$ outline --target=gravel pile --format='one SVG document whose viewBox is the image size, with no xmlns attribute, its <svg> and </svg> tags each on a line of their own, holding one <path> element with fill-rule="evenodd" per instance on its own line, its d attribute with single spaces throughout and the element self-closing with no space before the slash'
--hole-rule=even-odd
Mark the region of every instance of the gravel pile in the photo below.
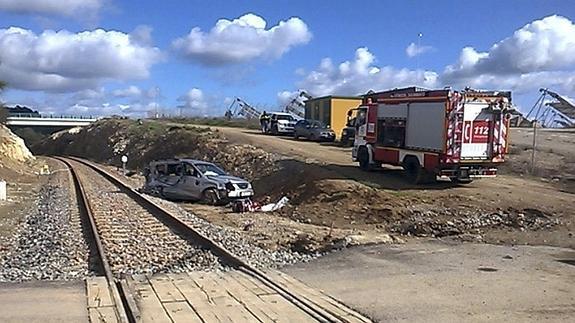
<svg viewBox="0 0 575 323">
<path fill-rule="evenodd" d="M 538 230 L 548 229 L 561 223 L 558 219 L 554 219 L 538 210 L 532 209 L 517 210 L 513 209 L 501 210 L 495 213 L 491 213 L 483 214 L 475 212 L 458 213 L 445 209 L 442 213 L 431 211 L 422 212 L 414 211 L 414 214 L 407 219 L 394 224 L 391 229 L 392 231 L 407 235 L 439 237 L 450 236 L 469 233 L 481 233 L 483 228 L 501 228 L 505 227 L 522 231 L 529 230 L 533 231 Z M 446 220 L 445 214 L 450 219 Z"/>
<path fill-rule="evenodd" d="M 57 280 L 69 280 L 82 279 L 90 275 L 88 263 L 89 251 L 83 236 L 81 223 L 78 214 L 69 194 L 69 186 L 61 183 L 67 183 L 67 176 L 58 184 L 56 177 L 65 175 L 62 173 L 53 175 L 48 184 L 42 187 L 37 197 L 36 206 L 27 217 L 17 232 L 9 242 L 8 252 L 1 257 L 0 281 Z"/>
<path fill-rule="evenodd" d="M 209 251 L 198 247 L 179 237 L 136 202 L 125 194 L 119 191 L 117 187 L 87 167 L 76 163 L 78 173 L 83 182 L 90 201 L 100 236 L 109 262 L 114 274 L 119 277 L 125 274 L 175 273 L 196 270 L 226 270 L 225 266 L 220 263 L 218 257 Z"/>
<path fill-rule="evenodd" d="M 311 260 L 320 256 L 320 253 L 312 254 L 306 254 L 293 251 L 287 249 L 283 250 L 272 251 L 266 250 L 252 244 L 239 232 L 235 230 L 221 227 L 204 220 L 185 210 L 176 204 L 157 197 L 147 196 L 152 200 L 177 216 L 199 232 L 228 250 L 232 253 L 253 266 L 260 268 L 277 268 L 283 266 L 300 262 L 306 262 Z"/>
</svg>

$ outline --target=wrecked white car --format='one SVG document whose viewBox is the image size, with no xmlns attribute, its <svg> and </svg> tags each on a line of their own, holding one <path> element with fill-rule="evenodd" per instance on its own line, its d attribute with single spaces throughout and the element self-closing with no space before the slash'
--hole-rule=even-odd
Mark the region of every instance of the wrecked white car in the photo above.
<svg viewBox="0 0 575 323">
<path fill-rule="evenodd" d="M 172 159 L 151 162 L 144 172 L 146 179 L 143 189 L 144 192 L 160 196 L 167 199 L 182 200 L 201 201 L 208 204 L 217 205 L 225 204 L 235 199 L 240 199 L 252 197 L 254 192 L 250 183 L 242 178 L 231 176 L 213 163 L 198 160 L 188 159 Z"/>
</svg>

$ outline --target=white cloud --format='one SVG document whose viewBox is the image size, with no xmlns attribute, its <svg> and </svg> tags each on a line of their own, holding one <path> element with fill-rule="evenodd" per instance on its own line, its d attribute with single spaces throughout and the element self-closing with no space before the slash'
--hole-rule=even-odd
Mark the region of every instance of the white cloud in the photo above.
<svg viewBox="0 0 575 323">
<path fill-rule="evenodd" d="M 144 46 L 151 46 L 153 45 L 153 41 L 152 34 L 153 29 L 151 26 L 145 25 L 139 25 L 130 33 L 130 37 L 133 42 Z"/>
<path fill-rule="evenodd" d="M 277 93 L 277 101 L 279 105 L 279 107 L 283 109 L 286 105 L 290 103 L 295 99 L 299 102 L 303 104 L 307 100 L 305 96 L 301 95 L 303 90 L 299 90 L 295 91 L 281 91 Z"/>
<path fill-rule="evenodd" d="M 284 107 L 285 106 L 293 100 L 299 93 L 299 91 L 281 91 L 277 93 L 277 100 L 280 107 Z"/>
<path fill-rule="evenodd" d="M 312 35 L 307 26 L 300 18 L 293 17 L 285 21 L 281 21 L 273 27 L 266 29 L 267 22 L 261 17 L 250 13 L 233 20 L 220 19 L 209 32 L 204 32 L 198 27 L 193 28 L 188 35 L 174 40 L 172 45 L 176 52 L 188 59 L 207 65 L 221 65 L 245 62 L 258 58 L 271 59 L 277 59 L 295 46 L 307 43 L 311 39 Z"/>
<path fill-rule="evenodd" d="M 27 14 L 41 14 L 54 15 L 71 16 L 83 14 L 92 15 L 96 15 L 103 5 L 104 0 L 0 0 L 0 11 L 4 11 Z"/>
<path fill-rule="evenodd" d="M 546 86 L 563 86 L 562 78 L 569 78 L 575 65 L 575 24 L 565 17 L 554 15 L 530 23 L 515 31 L 512 36 L 506 38 L 493 45 L 487 52 L 480 52 L 471 47 L 466 47 L 462 50 L 458 61 L 454 64 L 446 67 L 442 77 L 443 82 L 455 85 L 468 84 L 479 86 L 493 86 L 497 87 L 506 86 L 510 89 L 517 90 L 523 90 Z"/>
<path fill-rule="evenodd" d="M 469 87 L 511 90 L 516 94 L 531 93 L 542 87 L 547 87 L 568 95 L 575 94 L 575 24 L 567 18 L 559 16 L 551 16 L 532 22 L 517 30 L 510 36 L 494 44 L 488 51 L 482 52 L 472 47 L 463 48 L 456 63 L 446 66 L 441 74 L 433 71 L 412 70 L 390 66 L 380 67 L 375 66 L 376 57 L 365 48 L 358 48 L 354 60 L 344 62 L 336 66 L 329 58 L 324 58 L 316 69 L 308 73 L 295 85 L 307 89 L 314 95 L 366 93 L 369 89 L 380 90 L 413 85 L 433 88 L 449 85 L 459 88 Z M 418 48 L 416 46 L 411 54 L 415 54 Z"/>
<path fill-rule="evenodd" d="M 17 27 L 11 27 L 7 29 L 0 29 L 0 74 L 4 80 L 8 82 L 11 88 L 27 90 L 38 90 L 60 92 L 77 90 L 96 87 L 105 80 L 126 80 L 147 78 L 152 65 L 162 59 L 159 49 L 134 43 L 129 35 L 118 31 L 107 31 L 100 29 L 78 33 L 71 33 L 67 31 L 57 31 L 47 30 L 40 34 Z"/>
<path fill-rule="evenodd" d="M 122 89 L 119 89 L 112 91 L 113 96 L 121 98 L 138 97 L 142 96 L 143 93 L 141 89 L 136 86 L 132 85 L 126 88 Z"/>
<path fill-rule="evenodd" d="M 306 89 L 311 96 L 334 95 L 355 95 L 364 93 L 370 90 L 380 90 L 398 87 L 415 85 L 426 87 L 435 87 L 437 84 L 438 74 L 432 71 L 401 69 L 390 66 L 378 67 L 374 65 L 376 58 L 367 48 L 363 47 L 356 50 L 354 59 L 351 61 L 346 61 L 335 66 L 330 58 L 324 58 L 321 62 L 317 69 L 310 72 L 297 84 L 300 88 Z"/>
<path fill-rule="evenodd" d="M 431 46 L 425 45 L 417 45 L 413 42 L 411 43 L 410 43 L 406 49 L 406 53 L 409 57 L 413 57 L 429 52 L 433 51 L 435 49 Z"/>
<path fill-rule="evenodd" d="M 182 107 L 188 112 L 185 114 L 195 114 L 195 115 L 199 114 L 203 115 L 207 113 L 208 107 L 208 102 L 202 90 L 198 88 L 191 88 L 186 94 L 181 96 L 178 101 L 182 102 Z"/>
</svg>

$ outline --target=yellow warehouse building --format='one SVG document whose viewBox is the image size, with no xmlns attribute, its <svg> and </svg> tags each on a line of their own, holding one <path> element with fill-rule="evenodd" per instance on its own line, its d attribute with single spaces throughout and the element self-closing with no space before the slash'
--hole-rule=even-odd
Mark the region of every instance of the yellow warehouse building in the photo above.
<svg viewBox="0 0 575 323">
<path fill-rule="evenodd" d="M 347 114 L 350 109 L 356 108 L 360 105 L 362 101 L 361 97 L 331 96 L 313 98 L 305 101 L 305 119 L 318 120 L 330 126 L 334 131 L 338 140 L 340 139 L 342 131 L 346 126 L 347 118 Z"/>
</svg>

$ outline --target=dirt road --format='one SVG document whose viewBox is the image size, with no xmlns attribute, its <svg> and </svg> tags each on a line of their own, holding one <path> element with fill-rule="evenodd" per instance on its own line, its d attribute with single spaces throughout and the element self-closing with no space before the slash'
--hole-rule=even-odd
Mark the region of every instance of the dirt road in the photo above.
<svg viewBox="0 0 575 323">
<path fill-rule="evenodd" d="M 381 322 L 568 322 L 575 316 L 575 254 L 574 250 L 548 247 L 498 246 L 485 244 L 451 243 L 433 240 L 429 241 L 415 241 L 402 245 L 383 245 L 356 247 L 326 256 L 308 263 L 300 264 L 283 269 L 289 274 L 321 290 Z"/>
<path fill-rule="evenodd" d="M 543 181 L 539 178 L 516 174 L 503 174 L 494 179 L 477 180 L 469 185 L 461 186 L 445 181 L 423 186 L 416 186 L 407 182 L 403 176 L 401 168 L 393 167 L 374 172 L 362 172 L 351 159 L 351 148 L 339 147 L 333 144 L 299 141 L 286 137 L 277 137 L 262 135 L 257 131 L 238 128 L 222 128 L 218 128 L 232 143 L 248 143 L 268 151 L 278 153 L 308 164 L 317 164 L 331 172 L 325 172 L 325 176 L 339 179 L 344 178 L 351 179 L 376 188 L 391 192 L 402 197 L 415 199 L 418 204 L 448 208 L 486 209 L 494 211 L 512 208 L 518 210 L 535 210 L 560 219 L 564 225 L 549 231 L 535 233 L 529 232 L 502 230 L 493 230 L 484 236 L 484 241 L 539 245 L 550 245 L 575 248 L 575 214 L 573 210 L 575 195 L 569 192 L 561 191 L 561 187 L 549 181 Z M 516 136 L 523 146 L 529 137 L 522 131 L 512 133 L 512 141 Z M 575 133 L 562 133 L 558 135 L 567 136 L 575 143 Z M 568 146 L 562 145 L 566 152 L 573 153 Z"/>
</svg>

